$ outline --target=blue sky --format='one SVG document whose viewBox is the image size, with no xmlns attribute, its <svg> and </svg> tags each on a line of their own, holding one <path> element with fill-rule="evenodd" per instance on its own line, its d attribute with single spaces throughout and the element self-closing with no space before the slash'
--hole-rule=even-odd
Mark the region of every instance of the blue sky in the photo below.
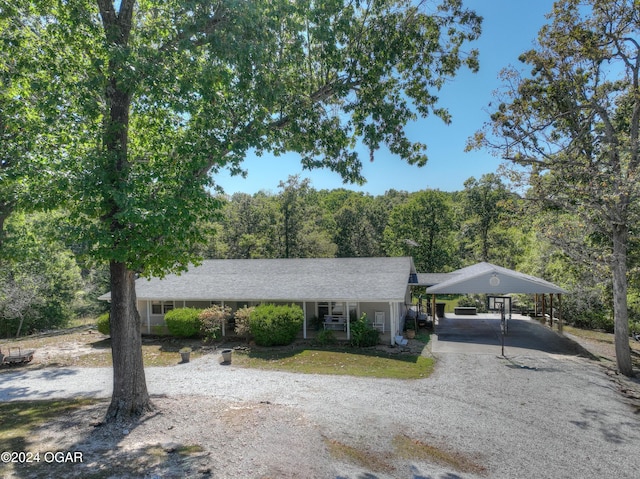
<svg viewBox="0 0 640 479">
<path fill-rule="evenodd" d="M 482 37 L 472 45 L 480 50 L 480 71 L 475 75 L 464 69 L 439 92 L 440 105 L 448 108 L 453 118 L 449 127 L 436 117 L 421 119 L 407 126 L 408 137 L 426 144 L 429 162 L 422 168 L 406 164 L 403 160 L 382 150 L 376 152 L 374 162 L 370 162 L 366 151 L 362 151 L 363 174 L 367 181 L 363 186 L 344 184 L 339 174 L 326 170 L 302 170 L 298 156 L 294 154 L 278 157 L 267 155 L 260 157 L 248 155 L 242 166 L 248 171 L 247 177 L 232 177 L 225 171 L 215 176 L 215 182 L 229 194 L 237 192 L 254 193 L 261 190 L 277 192 L 278 183 L 291 175 L 300 174 L 302 178 L 310 178 L 312 186 L 317 189 L 346 188 L 379 196 L 391 188 L 411 192 L 429 188 L 450 191 L 462 190 L 464 181 L 471 176 L 478 178 L 484 174 L 496 171 L 501 161 L 485 151 L 464 152 L 466 140 L 488 120 L 487 106 L 492 100 L 492 93 L 501 86 L 497 75 L 506 66 L 519 66 L 518 56 L 532 47 L 541 26 L 549 21 L 544 16 L 552 10 L 553 0 L 464 0 L 465 5 L 484 17 Z"/>
</svg>

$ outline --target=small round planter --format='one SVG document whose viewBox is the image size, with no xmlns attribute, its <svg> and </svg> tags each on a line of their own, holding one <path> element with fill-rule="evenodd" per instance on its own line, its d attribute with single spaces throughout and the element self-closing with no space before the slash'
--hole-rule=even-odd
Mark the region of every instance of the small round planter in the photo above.
<svg viewBox="0 0 640 479">
<path fill-rule="evenodd" d="M 191 350 L 182 350 L 178 352 L 180 352 L 182 363 L 187 363 L 191 360 L 190 359 Z"/>
<path fill-rule="evenodd" d="M 407 339 L 414 339 L 415 337 L 415 330 L 410 330 L 410 329 L 405 331 L 405 335 Z"/>
<path fill-rule="evenodd" d="M 223 360 L 223 363 L 228 364 L 230 364 L 232 360 L 232 354 L 233 350 L 231 349 L 223 349 L 221 352 Z"/>
</svg>

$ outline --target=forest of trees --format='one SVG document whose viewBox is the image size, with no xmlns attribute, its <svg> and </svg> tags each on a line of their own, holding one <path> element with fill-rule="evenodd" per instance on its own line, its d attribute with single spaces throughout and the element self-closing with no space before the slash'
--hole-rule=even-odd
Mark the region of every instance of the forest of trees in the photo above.
<svg viewBox="0 0 640 479">
<path fill-rule="evenodd" d="M 200 226 L 208 238 L 207 244 L 195 253 L 206 259 L 241 258 L 412 256 L 419 272 L 447 272 L 484 260 L 545 278 L 573 291 L 563 302 L 565 318 L 583 326 L 612 330 L 611 287 L 607 285 L 607 267 L 594 268 L 592 263 L 577 261 L 576 254 L 585 254 L 581 230 L 566 230 L 564 235 L 573 234 L 577 252 L 568 251 L 570 241 L 562 248 L 550 241 L 559 224 L 570 225 L 573 218 L 564 214 L 536 210 L 532 201 L 511 191 L 496 174 L 487 174 L 479 178 L 468 178 L 463 191 L 447 192 L 429 189 L 416 192 L 391 190 L 377 196 L 346 189 L 315 190 L 310 179 L 293 176 L 281 182 L 277 192 L 240 193 L 215 197 L 223 204 L 217 220 Z M 73 316 L 93 316 L 106 309 L 108 305 L 95 299 L 109 289 L 108 270 L 105 265 L 90 261 L 90 255 L 71 233 L 70 221 L 62 209 L 47 213 L 17 214 L 7 220 L 3 237 L 0 308 L 2 336 L 64 326 Z M 640 321 L 640 292 L 635 281 L 630 281 L 631 321 Z"/>
</svg>

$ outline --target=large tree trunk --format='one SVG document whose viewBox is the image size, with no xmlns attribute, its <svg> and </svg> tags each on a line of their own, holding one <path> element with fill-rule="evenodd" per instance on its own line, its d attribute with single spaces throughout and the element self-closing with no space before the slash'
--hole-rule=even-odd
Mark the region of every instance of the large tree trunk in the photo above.
<svg viewBox="0 0 640 479">
<path fill-rule="evenodd" d="M 111 279 L 111 308 L 110 323 L 114 379 L 112 399 L 106 417 L 107 422 L 139 416 L 146 411 L 151 410 L 152 406 L 147 389 L 143 365 L 140 318 L 137 310 L 135 288 L 135 277 L 134 272 L 128 269 L 125 264 L 113 261 L 110 265 Z"/>
<path fill-rule="evenodd" d="M 627 300 L 627 249 L 628 229 L 626 225 L 619 224 L 613 226 L 612 232 L 613 248 L 612 274 L 613 278 L 613 292 L 615 331 L 615 346 L 618 371 L 627 376 L 632 376 L 633 374 L 630 351 Z"/>
</svg>

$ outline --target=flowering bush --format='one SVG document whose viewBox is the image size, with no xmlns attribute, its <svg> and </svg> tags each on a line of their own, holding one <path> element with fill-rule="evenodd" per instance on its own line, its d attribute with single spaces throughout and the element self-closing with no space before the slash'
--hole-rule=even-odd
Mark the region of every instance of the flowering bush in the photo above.
<svg viewBox="0 0 640 479">
<path fill-rule="evenodd" d="M 256 307 L 244 307 L 236 311 L 234 316 L 235 322 L 235 333 L 239 336 L 244 337 L 246 340 L 250 335 L 251 331 L 250 324 L 250 317 Z"/>
<path fill-rule="evenodd" d="M 203 310 L 199 313 L 198 317 L 200 324 L 200 332 L 205 341 L 211 341 L 220 337 L 223 324 L 228 321 L 231 316 L 231 308 L 227 306 L 223 307 L 218 305 L 214 305 L 209 308 Z"/>
</svg>

